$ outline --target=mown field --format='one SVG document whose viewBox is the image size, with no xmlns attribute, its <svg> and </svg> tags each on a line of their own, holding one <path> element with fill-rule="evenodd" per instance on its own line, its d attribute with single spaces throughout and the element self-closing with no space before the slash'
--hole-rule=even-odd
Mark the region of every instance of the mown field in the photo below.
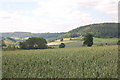
<svg viewBox="0 0 120 80">
<path fill-rule="evenodd" d="M 3 56 L 2 58 L 3 64 L 2 62 L 3 70 L 3 78 L 117 78 L 117 69 L 118 51 L 118 46 L 116 45 L 111 46 L 105 45 L 107 46 L 102 46 L 84 47 L 69 48 L 59 49 L 54 49 L 36 50 L 25 50 L 7 51 L 3 52 Z"/>
</svg>

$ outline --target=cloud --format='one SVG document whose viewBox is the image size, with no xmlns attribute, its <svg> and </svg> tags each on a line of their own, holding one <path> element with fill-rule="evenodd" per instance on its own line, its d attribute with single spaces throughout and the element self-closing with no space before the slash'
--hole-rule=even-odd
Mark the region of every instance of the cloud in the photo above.
<svg viewBox="0 0 120 80">
<path fill-rule="evenodd" d="M 11 9 L 13 11 L 1 10 L 0 13 L 0 26 L 2 26 L 3 27 L 1 31 L 3 32 L 20 31 L 37 32 L 41 33 L 42 32 L 61 32 L 68 31 L 77 27 L 84 25 L 95 23 L 108 22 L 112 22 L 117 21 L 117 2 L 119 1 L 113 0 L 102 0 L 104 1 L 96 0 L 8 0 L 3 0 L 3 2 L 8 1 L 7 3 L 18 2 L 16 3 L 23 2 L 30 4 L 28 3 L 31 2 L 36 2 L 37 8 L 31 9 L 30 10 L 30 11 L 13 10 Z M 21 5 L 22 7 L 22 4 Z M 92 12 L 93 11 L 95 12 Z M 102 18 L 103 17 L 105 18 Z"/>
<path fill-rule="evenodd" d="M 77 14 L 73 14 L 71 13 L 78 12 L 82 12 L 83 14 L 83 11 L 79 9 L 81 8 L 88 7 L 88 8 L 96 10 L 96 13 L 100 11 L 105 14 L 116 15 L 118 11 L 117 12 L 118 8 L 118 1 L 116 0 L 102 0 L 104 1 L 96 0 L 68 0 L 70 1 L 66 0 L 50 0 L 48 1 L 38 1 L 38 5 L 39 7 L 35 10 L 31 11 L 33 12 L 33 14 L 42 16 L 46 16 L 54 18 L 61 18 L 65 17 L 63 18 L 68 18 L 68 17 L 76 15 Z M 87 14 L 85 11 L 84 14 Z"/>
<path fill-rule="evenodd" d="M 11 2 L 9 3 L 14 2 L 31 2 L 40 1 L 38 0 L 0 0 L 0 2 Z"/>
<path fill-rule="evenodd" d="M 107 0 L 105 1 L 100 3 L 99 6 L 96 7 L 96 9 L 97 9 L 104 12 L 108 14 L 117 14 L 118 12 L 118 4 L 117 0 L 113 0 L 109 1 L 111 0 Z"/>
<path fill-rule="evenodd" d="M 20 30 L 20 31 L 24 31 L 30 28 L 30 27 L 33 27 L 33 26 L 29 26 L 33 22 L 33 19 L 29 17 L 21 15 L 15 13 L 9 13 L 5 11 L 0 11 L 0 13 L 3 16 L 2 18 L 0 17 L 0 21 L 1 23 L 0 23 L 0 26 L 2 26 L 1 31 L 5 32 L 4 31 L 12 32 L 11 31 L 16 31 L 16 30 L 19 31 Z M 9 18 L 5 18 L 5 17 L 9 17 Z M 29 26 L 29 27 L 28 27 Z"/>
</svg>

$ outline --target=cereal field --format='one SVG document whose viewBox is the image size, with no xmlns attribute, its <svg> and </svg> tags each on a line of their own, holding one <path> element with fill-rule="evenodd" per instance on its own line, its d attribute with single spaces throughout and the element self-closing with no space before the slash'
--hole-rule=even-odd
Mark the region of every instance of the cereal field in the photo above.
<svg viewBox="0 0 120 80">
<path fill-rule="evenodd" d="M 118 48 L 115 44 L 114 46 L 106 46 L 82 47 L 71 48 L 57 49 L 53 49 L 35 50 L 25 50 L 7 51 L 3 52 L 3 58 L 2 56 L 3 66 L 2 70 L 3 74 L 3 78 L 116 78 L 117 76 L 117 68 L 118 52 Z"/>
</svg>

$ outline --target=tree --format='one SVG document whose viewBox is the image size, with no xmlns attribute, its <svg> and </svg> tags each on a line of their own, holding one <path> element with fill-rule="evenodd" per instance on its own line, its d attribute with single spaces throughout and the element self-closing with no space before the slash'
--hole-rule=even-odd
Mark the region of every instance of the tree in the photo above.
<svg viewBox="0 0 120 80">
<path fill-rule="evenodd" d="M 23 49 L 46 49 L 47 47 L 47 41 L 46 40 L 42 38 L 41 38 L 34 37 L 30 38 L 24 42 L 21 42 L 20 44 L 20 48 Z"/>
<path fill-rule="evenodd" d="M 65 48 L 65 44 L 63 43 L 62 42 L 59 46 L 59 48 Z"/>
<path fill-rule="evenodd" d="M 92 34 L 89 33 L 88 32 L 84 38 L 83 46 L 84 45 L 86 45 L 90 47 L 93 45 L 93 38 Z"/>
</svg>

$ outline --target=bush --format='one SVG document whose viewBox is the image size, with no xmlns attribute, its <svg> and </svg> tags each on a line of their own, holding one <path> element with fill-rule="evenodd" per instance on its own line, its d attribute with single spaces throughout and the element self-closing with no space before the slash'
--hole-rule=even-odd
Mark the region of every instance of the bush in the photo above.
<svg viewBox="0 0 120 80">
<path fill-rule="evenodd" d="M 65 48 L 65 44 L 63 43 L 62 42 L 59 46 L 59 48 Z"/>
</svg>

